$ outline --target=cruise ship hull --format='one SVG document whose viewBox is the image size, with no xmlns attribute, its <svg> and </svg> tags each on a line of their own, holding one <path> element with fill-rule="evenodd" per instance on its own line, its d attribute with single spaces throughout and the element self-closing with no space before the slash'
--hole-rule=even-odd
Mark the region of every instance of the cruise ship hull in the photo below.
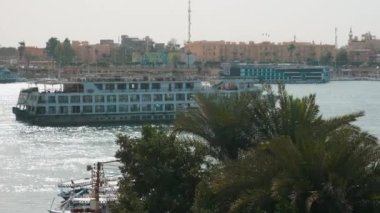
<svg viewBox="0 0 380 213">
<path fill-rule="evenodd" d="M 33 115 L 29 114 L 26 110 L 21 110 L 17 107 L 13 107 L 13 112 L 16 116 L 16 120 L 34 125 L 43 126 L 80 126 L 84 125 L 91 126 L 103 125 L 130 124 L 150 124 L 154 123 L 159 124 L 165 124 L 172 123 L 175 118 L 175 113 L 162 113 L 158 114 L 154 113 L 128 114 L 99 114 L 83 115 L 85 114 L 77 115 Z"/>
</svg>

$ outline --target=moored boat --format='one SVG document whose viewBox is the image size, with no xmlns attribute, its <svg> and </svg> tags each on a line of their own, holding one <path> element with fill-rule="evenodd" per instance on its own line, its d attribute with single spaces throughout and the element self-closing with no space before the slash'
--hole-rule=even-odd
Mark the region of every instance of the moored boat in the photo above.
<svg viewBox="0 0 380 213">
<path fill-rule="evenodd" d="M 162 123 L 174 121 L 176 113 L 197 106 L 193 97 L 197 94 L 216 94 L 225 96 L 236 95 L 241 93 L 258 89 L 252 80 L 235 78 L 223 79 L 215 79 L 211 81 L 203 81 L 195 78 L 183 77 L 161 77 L 125 79 L 120 77 L 116 78 L 89 79 L 85 78 L 68 81 L 50 81 L 36 82 L 32 87 L 21 90 L 16 107 L 13 107 L 13 112 L 16 116 L 16 120 L 23 121 L 36 125 L 47 126 L 88 125 L 92 125 L 116 123 L 138 123 L 142 122 L 147 123 Z"/>
</svg>

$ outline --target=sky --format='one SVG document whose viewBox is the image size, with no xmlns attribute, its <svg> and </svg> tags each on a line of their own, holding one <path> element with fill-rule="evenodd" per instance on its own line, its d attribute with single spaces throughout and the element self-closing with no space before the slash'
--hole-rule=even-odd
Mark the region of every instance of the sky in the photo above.
<svg viewBox="0 0 380 213">
<path fill-rule="evenodd" d="M 66 38 L 73 40 L 88 41 L 93 44 L 98 43 L 100 39 L 112 39 L 117 43 L 122 35 L 142 38 L 149 35 L 156 42 L 167 42 L 174 37 L 182 45 L 187 38 L 187 8 L 188 0 L 0 0 L 0 47 L 17 47 L 19 41 L 25 41 L 27 46 L 45 47 L 46 41 L 51 37 L 56 37 L 62 41 Z M 257 42 L 268 41 L 275 42 L 292 41 L 295 35 L 297 41 L 330 44 L 335 44 L 335 28 L 338 28 L 338 43 L 340 47 L 346 44 L 350 27 L 352 27 L 354 34 L 359 36 L 364 33 L 369 31 L 380 38 L 380 0 L 219 0 L 192 0 L 192 41 L 200 40 L 251 41 Z"/>
</svg>

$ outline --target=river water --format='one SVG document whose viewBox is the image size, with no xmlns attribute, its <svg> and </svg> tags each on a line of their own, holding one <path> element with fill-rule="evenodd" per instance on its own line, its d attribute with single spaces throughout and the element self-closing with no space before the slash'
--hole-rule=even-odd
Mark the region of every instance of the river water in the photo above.
<svg viewBox="0 0 380 213">
<path fill-rule="evenodd" d="M 0 213 L 8 213 L 21 212 L 36 213 L 47 212 L 54 196 L 58 193 L 56 185 L 61 181 L 86 177 L 90 176 L 86 170 L 86 165 L 99 161 L 112 160 L 117 147 L 115 144 L 116 134 L 121 133 L 138 136 L 141 126 L 83 127 L 38 127 L 16 122 L 10 108 L 16 104 L 19 90 L 28 86 L 24 83 L 16 83 L 14 84 L 0 84 Z M 317 93 L 317 101 L 324 116 L 329 117 L 362 110 L 366 112 L 366 116 L 355 123 L 375 136 L 380 137 L 380 82 L 363 82 L 333 82 L 326 84 L 288 85 L 287 90 L 296 96 L 301 96 L 313 93 Z"/>
</svg>

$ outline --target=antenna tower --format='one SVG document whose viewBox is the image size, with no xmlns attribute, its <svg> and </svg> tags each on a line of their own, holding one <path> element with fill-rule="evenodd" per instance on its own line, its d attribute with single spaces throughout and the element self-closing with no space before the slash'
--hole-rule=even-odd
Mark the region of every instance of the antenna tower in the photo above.
<svg viewBox="0 0 380 213">
<path fill-rule="evenodd" d="M 191 8 L 191 0 L 188 0 L 188 43 L 192 42 L 191 41 L 191 11 L 192 13 Z"/>
<path fill-rule="evenodd" d="M 338 32 L 338 28 L 336 26 L 335 31 L 335 47 L 338 48 L 338 34 L 337 36 Z"/>
</svg>

